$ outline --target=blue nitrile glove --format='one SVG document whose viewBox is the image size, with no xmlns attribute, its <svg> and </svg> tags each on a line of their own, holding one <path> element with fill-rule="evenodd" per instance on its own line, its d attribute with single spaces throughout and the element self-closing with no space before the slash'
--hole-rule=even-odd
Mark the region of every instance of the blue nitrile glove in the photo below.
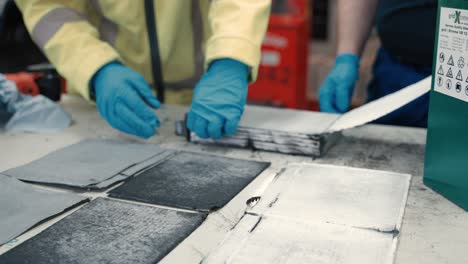
<svg viewBox="0 0 468 264">
<path fill-rule="evenodd" d="M 113 127 L 123 132 L 144 138 L 149 138 L 155 134 L 155 127 L 159 127 L 160 123 L 152 108 L 156 109 L 160 107 L 160 103 L 153 94 L 149 85 L 141 75 L 129 68 L 117 62 L 112 62 L 103 66 L 94 76 L 91 82 L 91 88 L 94 89 L 95 98 L 98 110 L 104 119 Z"/>
<path fill-rule="evenodd" d="M 218 139 L 224 136 L 232 136 L 236 131 L 246 103 L 249 70 L 248 66 L 238 61 L 231 59 L 219 59 L 212 62 L 208 70 L 202 77 L 195 88 L 191 107 L 188 114 L 187 125 L 188 129 L 194 132 L 201 138 L 211 138 Z"/>
<path fill-rule="evenodd" d="M 323 112 L 336 113 L 345 113 L 349 108 L 355 84 L 359 76 L 359 58 L 357 55 L 349 53 L 338 55 L 333 68 L 322 85 L 319 91 L 320 110 Z"/>
</svg>

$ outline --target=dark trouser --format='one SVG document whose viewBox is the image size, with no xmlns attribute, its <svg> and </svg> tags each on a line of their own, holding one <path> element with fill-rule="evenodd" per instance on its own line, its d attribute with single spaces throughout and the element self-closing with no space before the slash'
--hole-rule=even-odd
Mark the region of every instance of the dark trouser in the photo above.
<svg viewBox="0 0 468 264">
<path fill-rule="evenodd" d="M 417 82 L 432 74 L 432 67 L 423 67 L 407 65 L 403 64 L 383 48 L 378 51 L 376 60 L 373 67 L 373 78 L 368 86 L 368 102 L 392 93 Z M 427 122 L 429 102 L 429 93 L 424 95 L 405 106 L 373 122 L 376 123 L 393 125 L 419 127 L 427 127 Z"/>
</svg>

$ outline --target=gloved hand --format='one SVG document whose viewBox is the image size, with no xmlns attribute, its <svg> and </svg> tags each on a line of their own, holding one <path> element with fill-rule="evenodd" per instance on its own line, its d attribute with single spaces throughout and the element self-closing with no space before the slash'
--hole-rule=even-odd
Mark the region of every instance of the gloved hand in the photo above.
<svg viewBox="0 0 468 264">
<path fill-rule="evenodd" d="M 224 136 L 230 136 L 235 133 L 246 103 L 249 70 L 248 66 L 238 61 L 231 59 L 219 59 L 212 62 L 208 70 L 202 77 L 195 88 L 191 107 L 188 114 L 187 127 L 201 138 L 211 138 L 218 139 Z"/>
<path fill-rule="evenodd" d="M 151 91 L 150 87 L 142 76 L 128 67 L 116 62 L 112 62 L 105 65 L 96 73 L 91 81 L 91 87 L 94 91 L 98 110 L 104 119 L 113 127 L 123 132 L 144 138 L 149 138 L 155 134 L 155 128 L 160 126 L 159 120 L 151 108 L 156 109 L 160 107 L 160 103 Z"/>
<path fill-rule="evenodd" d="M 320 110 L 323 112 L 338 113 L 343 113 L 347 111 L 350 106 L 351 99 L 353 94 L 355 83 L 358 79 L 359 75 L 359 58 L 356 54 L 347 53 L 339 55 L 336 59 L 335 65 L 322 85 L 319 91 Z"/>
</svg>

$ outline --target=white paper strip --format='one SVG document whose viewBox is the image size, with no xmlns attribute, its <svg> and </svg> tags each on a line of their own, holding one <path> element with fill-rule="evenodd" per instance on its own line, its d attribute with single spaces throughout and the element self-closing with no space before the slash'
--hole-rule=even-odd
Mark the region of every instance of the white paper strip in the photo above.
<svg viewBox="0 0 468 264">
<path fill-rule="evenodd" d="M 431 83 L 432 77 L 430 76 L 417 83 L 409 86 L 396 92 L 371 102 L 353 110 L 343 115 L 339 118 L 328 128 L 327 132 L 335 132 L 363 125 L 369 123 L 394 111 L 398 109 L 423 95 L 431 90 Z"/>
</svg>

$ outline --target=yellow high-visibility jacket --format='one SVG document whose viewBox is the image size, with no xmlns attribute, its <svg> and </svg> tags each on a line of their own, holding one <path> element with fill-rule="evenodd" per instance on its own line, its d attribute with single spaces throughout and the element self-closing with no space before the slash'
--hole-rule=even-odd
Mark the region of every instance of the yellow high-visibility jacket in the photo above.
<svg viewBox="0 0 468 264">
<path fill-rule="evenodd" d="M 27 27 L 36 43 L 55 66 L 60 74 L 66 78 L 70 89 L 89 99 L 89 81 L 100 67 L 111 61 L 118 60 L 142 74 L 149 83 L 153 83 L 151 71 L 151 60 L 143 0 L 15 0 L 22 13 Z M 255 81 L 261 56 L 260 48 L 267 26 L 271 0 L 154 0 L 160 55 L 164 81 L 168 89 L 192 87 L 212 60 L 220 58 L 230 58 L 238 60 L 251 67 L 250 79 Z"/>
</svg>

